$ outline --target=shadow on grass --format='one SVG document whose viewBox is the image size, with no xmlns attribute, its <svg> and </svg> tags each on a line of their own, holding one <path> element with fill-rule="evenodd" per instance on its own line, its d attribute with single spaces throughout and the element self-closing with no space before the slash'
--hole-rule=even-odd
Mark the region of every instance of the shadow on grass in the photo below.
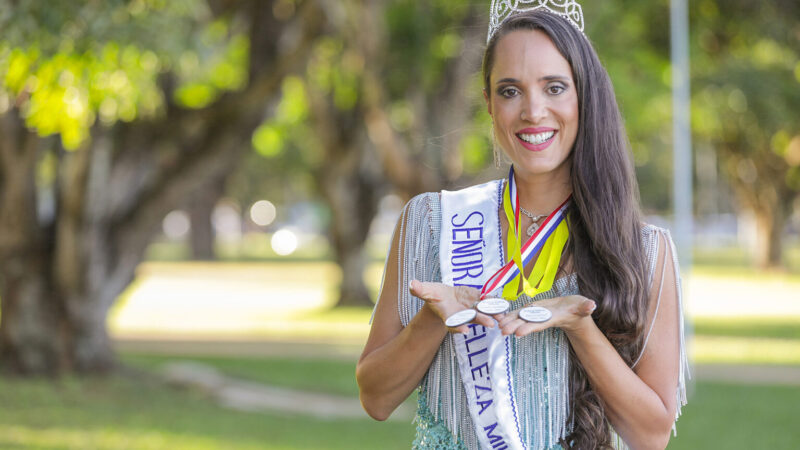
<svg viewBox="0 0 800 450">
<path fill-rule="evenodd" d="M 117 376 L 105 379 L 85 379 L 67 378 L 55 383 L 43 380 L 0 380 L 0 418 L 0 448 L 81 448 L 114 449 L 125 448 L 148 449 L 298 449 L 303 448 L 326 449 L 381 448 L 407 448 L 413 437 L 413 425 L 402 423 L 379 423 L 368 420 L 322 420 L 276 413 L 246 413 L 221 409 L 201 393 L 171 388 L 145 377 Z"/>
</svg>

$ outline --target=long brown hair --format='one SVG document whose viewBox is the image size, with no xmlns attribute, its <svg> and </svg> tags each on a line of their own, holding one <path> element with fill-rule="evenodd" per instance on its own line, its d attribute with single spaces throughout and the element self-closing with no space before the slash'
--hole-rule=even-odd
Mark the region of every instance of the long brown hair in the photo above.
<svg viewBox="0 0 800 450">
<path fill-rule="evenodd" d="M 579 118 L 577 137 L 570 155 L 572 159 L 571 170 L 572 201 L 567 218 L 570 235 L 565 251 L 571 257 L 581 293 L 598 303 L 593 317 L 597 325 L 630 367 L 642 346 L 642 333 L 647 310 L 647 278 L 640 234 L 641 225 L 637 184 L 632 166 L 628 142 L 610 79 L 587 38 L 564 18 L 540 10 L 518 13 L 505 20 L 488 44 L 483 61 L 483 78 L 487 95 L 491 95 L 490 78 L 496 44 L 504 36 L 515 30 L 538 30 L 547 34 L 561 54 L 570 64 L 578 96 Z M 570 345 L 570 373 L 569 380 L 571 400 L 570 421 L 573 425 L 572 431 L 561 444 L 568 448 L 589 449 L 611 447 L 610 425 L 604 413 L 604 405 L 589 384 L 584 368 Z"/>
</svg>

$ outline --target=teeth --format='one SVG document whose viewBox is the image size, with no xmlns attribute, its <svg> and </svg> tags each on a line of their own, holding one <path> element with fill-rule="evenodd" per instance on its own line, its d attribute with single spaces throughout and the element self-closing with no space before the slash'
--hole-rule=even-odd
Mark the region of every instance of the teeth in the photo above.
<svg viewBox="0 0 800 450">
<path fill-rule="evenodd" d="M 549 131 L 545 132 L 536 134 L 525 134 L 521 133 L 517 135 L 525 141 L 532 144 L 537 145 L 541 144 L 545 142 L 550 139 L 554 135 L 555 131 Z"/>
</svg>

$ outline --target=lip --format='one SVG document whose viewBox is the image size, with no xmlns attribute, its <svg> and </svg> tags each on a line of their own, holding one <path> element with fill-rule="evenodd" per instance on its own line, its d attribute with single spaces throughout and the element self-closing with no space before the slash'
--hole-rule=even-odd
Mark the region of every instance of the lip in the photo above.
<svg viewBox="0 0 800 450">
<path fill-rule="evenodd" d="M 533 128 L 526 128 L 518 131 L 515 135 L 521 145 L 527 149 L 531 151 L 541 151 L 547 148 L 553 143 L 556 136 L 558 132 L 556 129 L 548 127 L 537 127 Z M 553 131 L 554 133 L 552 137 L 548 140 L 542 143 L 537 145 L 529 143 L 520 138 L 518 134 L 533 134 L 545 132 L 549 131 Z"/>
<path fill-rule="evenodd" d="M 549 127 L 530 127 L 528 128 L 522 129 L 518 131 L 517 130 L 517 134 L 522 134 L 520 133 L 529 134 L 533 134 L 550 131 L 557 131 L 556 129 Z"/>
</svg>

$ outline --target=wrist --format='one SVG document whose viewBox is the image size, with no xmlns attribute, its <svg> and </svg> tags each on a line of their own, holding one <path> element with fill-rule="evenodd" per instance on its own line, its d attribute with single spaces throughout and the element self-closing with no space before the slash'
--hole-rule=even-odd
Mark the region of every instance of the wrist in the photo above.
<svg viewBox="0 0 800 450">
<path fill-rule="evenodd" d="M 419 314 L 422 314 L 425 319 L 425 323 L 434 324 L 441 326 L 444 330 L 447 327 L 444 324 L 445 318 L 441 317 L 439 313 L 431 306 L 429 302 L 424 302 Z"/>
<path fill-rule="evenodd" d="M 578 317 L 569 327 L 562 327 L 570 340 L 577 339 L 579 340 L 587 338 L 594 330 L 598 329 L 591 315 Z"/>
</svg>

